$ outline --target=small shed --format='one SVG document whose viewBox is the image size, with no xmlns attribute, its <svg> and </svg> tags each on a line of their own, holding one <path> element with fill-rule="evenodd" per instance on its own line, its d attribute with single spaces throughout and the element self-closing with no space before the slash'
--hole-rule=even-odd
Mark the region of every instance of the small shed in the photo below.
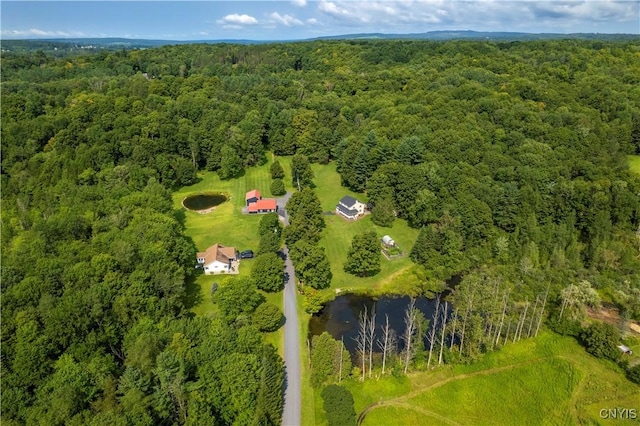
<svg viewBox="0 0 640 426">
<path fill-rule="evenodd" d="M 630 348 L 625 345 L 620 345 L 616 347 L 624 354 L 627 354 L 632 355 L 633 353 L 633 352 Z"/>
<path fill-rule="evenodd" d="M 394 241 L 390 236 L 386 235 L 384 236 L 383 236 L 381 240 L 383 244 L 389 247 L 391 247 L 395 246 L 395 242 Z"/>
</svg>

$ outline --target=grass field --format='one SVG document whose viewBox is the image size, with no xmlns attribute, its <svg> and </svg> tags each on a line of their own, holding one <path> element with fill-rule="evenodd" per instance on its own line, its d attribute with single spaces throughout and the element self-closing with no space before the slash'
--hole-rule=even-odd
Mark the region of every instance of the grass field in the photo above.
<svg viewBox="0 0 640 426">
<path fill-rule="evenodd" d="M 640 155 L 630 155 L 628 156 L 627 157 L 629 163 L 630 169 L 630 170 L 638 174 L 640 174 Z"/>
<path fill-rule="evenodd" d="M 488 354 L 480 361 L 469 365 L 447 366 L 427 372 L 414 373 L 407 378 L 386 377 L 362 383 L 351 379 L 346 385 L 354 394 L 356 413 L 368 410 L 362 425 L 468 424 L 481 425 L 542 424 L 622 424 L 638 424 L 637 421 L 607 420 L 600 419 L 600 410 L 618 407 L 640 410 L 640 387 L 628 381 L 615 364 L 597 359 L 586 353 L 574 339 L 545 332 L 535 338 L 509 345 L 497 352 Z M 320 421 L 315 424 L 324 425 L 324 416 L 319 412 Z"/>
</svg>

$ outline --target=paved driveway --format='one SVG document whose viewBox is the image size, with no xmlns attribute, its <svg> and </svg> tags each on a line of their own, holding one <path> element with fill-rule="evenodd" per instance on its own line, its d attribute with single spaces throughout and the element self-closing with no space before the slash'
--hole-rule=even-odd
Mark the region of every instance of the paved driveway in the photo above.
<svg viewBox="0 0 640 426">
<path fill-rule="evenodd" d="M 285 285 L 283 296 L 284 313 L 286 318 L 284 334 L 284 357 L 286 377 L 285 382 L 284 406 L 282 422 L 283 426 L 299 426 L 301 417 L 301 385 L 300 354 L 298 320 L 297 309 L 297 292 L 295 280 L 295 272 L 289 254 L 288 248 L 285 246 L 282 253 L 286 256 L 285 265 L 285 272 L 288 279 Z M 284 208 L 292 193 L 287 193 L 285 196 L 277 199 L 279 212 L 284 219 L 285 226 L 288 225 L 288 216 Z"/>
</svg>

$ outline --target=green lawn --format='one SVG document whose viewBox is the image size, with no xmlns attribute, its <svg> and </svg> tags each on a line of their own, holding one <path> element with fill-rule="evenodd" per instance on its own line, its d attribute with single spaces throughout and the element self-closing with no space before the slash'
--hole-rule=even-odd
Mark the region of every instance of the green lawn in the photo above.
<svg viewBox="0 0 640 426">
<path fill-rule="evenodd" d="M 629 163 L 630 169 L 633 172 L 640 174 L 640 155 L 628 155 L 627 158 Z"/>
<path fill-rule="evenodd" d="M 258 226 L 261 216 L 257 215 L 243 215 L 241 210 L 245 203 L 244 198 L 247 191 L 254 189 L 260 190 L 264 197 L 271 197 L 270 189 L 271 179 L 269 169 L 273 157 L 269 155 L 269 161 L 264 165 L 247 169 L 242 177 L 226 181 L 220 180 L 216 173 L 202 171 L 199 175 L 200 181 L 194 185 L 182 188 L 173 194 L 174 207 L 177 217 L 181 219 L 185 227 L 185 234 L 193 240 L 197 250 L 202 251 L 216 243 L 233 246 L 240 250 L 250 249 L 257 250 L 259 241 Z M 209 316 L 217 313 L 217 307 L 212 301 L 210 290 L 214 282 L 221 284 L 231 277 L 223 275 L 207 275 L 201 274 L 187 289 L 195 303 L 191 310 L 198 315 Z M 186 196 L 210 191 L 223 192 L 230 196 L 230 200 L 218 206 L 212 213 L 202 214 L 184 209 L 181 203 Z M 265 334 L 265 340 L 282 350 L 283 333 L 281 329 L 276 332 Z M 253 259 L 243 259 L 240 263 L 240 277 L 249 275 L 252 267 Z M 267 300 L 282 308 L 282 292 L 272 294 L 264 294 Z M 288 159 L 281 160 L 286 174 L 290 174 Z"/>
<path fill-rule="evenodd" d="M 401 379 L 387 378 L 398 381 L 397 389 L 405 388 L 401 396 L 385 390 L 393 387 L 386 383 L 376 395 L 371 393 L 371 385 L 352 380 L 348 386 L 353 392 L 358 414 L 375 402 L 380 404 L 372 408 L 365 417 L 363 425 L 393 424 L 398 425 L 414 425 L 419 418 L 422 424 L 471 424 L 484 425 L 537 424 L 609 424 L 598 416 L 602 408 L 623 407 L 640 411 L 640 387 L 628 381 L 615 364 L 592 357 L 573 339 L 546 332 L 535 338 L 509 345 L 497 352 L 488 354 L 480 361 L 469 365 L 447 366 L 428 372 L 416 373 L 409 376 L 410 391 Z M 615 424 L 626 424 L 624 420 L 617 419 Z"/>
<path fill-rule="evenodd" d="M 394 292 L 403 292 L 410 278 L 410 274 L 401 274 L 409 271 L 413 264 L 407 256 L 417 237 L 419 230 L 410 228 L 404 220 L 396 220 L 392 228 L 383 228 L 373 224 L 370 214 L 355 222 L 348 221 L 339 216 L 331 215 L 325 217 L 327 227 L 323 232 L 320 244 L 325 248 L 333 272 L 332 288 L 344 290 L 356 288 L 370 288 L 379 289 L 384 286 L 385 291 Z M 372 277 L 361 278 L 345 273 L 343 268 L 353 235 L 374 229 L 378 236 L 390 235 L 406 255 L 393 260 L 382 258 L 381 272 Z M 366 195 L 353 192 L 341 186 L 340 177 L 335 168 L 335 162 L 327 165 L 311 165 L 315 175 L 314 181 L 317 193 L 324 211 L 335 211 L 336 204 L 344 195 L 350 195 L 362 202 L 368 202 Z"/>
<path fill-rule="evenodd" d="M 259 239 L 257 232 L 257 227 L 260 220 L 260 215 L 243 215 L 241 210 L 245 203 L 244 196 L 249 190 L 256 189 L 260 190 L 264 197 L 271 197 L 270 188 L 271 178 L 269 172 L 270 162 L 264 165 L 247 169 L 243 177 L 236 179 L 223 181 L 213 172 L 203 172 L 199 174 L 200 182 L 194 185 L 182 188 L 173 195 L 174 206 L 180 214 L 184 214 L 184 221 L 186 229 L 186 235 L 192 238 L 198 250 L 203 250 L 216 243 L 234 246 L 239 250 L 250 249 L 256 250 Z M 230 195 L 230 200 L 220 205 L 212 213 L 202 214 L 184 209 L 180 203 L 186 196 L 208 191 L 218 191 Z"/>
</svg>

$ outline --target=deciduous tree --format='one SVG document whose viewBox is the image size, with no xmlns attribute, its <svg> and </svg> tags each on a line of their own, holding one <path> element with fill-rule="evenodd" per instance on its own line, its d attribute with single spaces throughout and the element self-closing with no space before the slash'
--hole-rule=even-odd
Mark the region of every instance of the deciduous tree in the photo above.
<svg viewBox="0 0 640 426">
<path fill-rule="evenodd" d="M 381 253 L 380 252 L 380 243 L 374 230 L 364 233 L 355 235 L 352 242 L 352 246 L 347 255 L 347 259 L 343 269 L 347 272 L 363 277 L 377 274 L 380 270 Z"/>
</svg>

